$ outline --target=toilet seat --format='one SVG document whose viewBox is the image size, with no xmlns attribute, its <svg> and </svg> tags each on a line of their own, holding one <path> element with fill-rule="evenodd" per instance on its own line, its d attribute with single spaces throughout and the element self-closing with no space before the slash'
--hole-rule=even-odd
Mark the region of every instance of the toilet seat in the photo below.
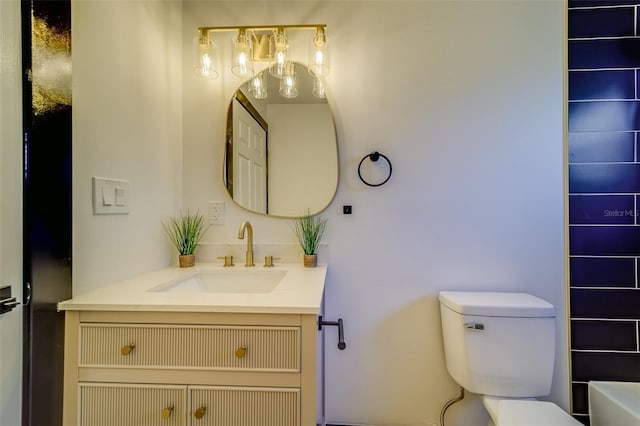
<svg viewBox="0 0 640 426">
<path fill-rule="evenodd" d="M 516 399 L 505 399 L 487 397 L 483 398 L 484 405 L 497 426 L 580 426 L 583 425 L 554 403 L 534 400 Z"/>
<path fill-rule="evenodd" d="M 554 403 L 541 401 L 508 400 L 500 401 L 498 420 L 496 426 L 538 426 L 542 425 L 549 426 L 563 426 L 582 425 L 576 420 Z"/>
</svg>

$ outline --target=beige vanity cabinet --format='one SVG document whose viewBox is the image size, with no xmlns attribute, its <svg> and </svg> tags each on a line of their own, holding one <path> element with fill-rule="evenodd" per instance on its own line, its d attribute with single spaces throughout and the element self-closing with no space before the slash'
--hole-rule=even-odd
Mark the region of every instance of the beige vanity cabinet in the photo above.
<svg viewBox="0 0 640 426">
<path fill-rule="evenodd" d="M 316 424 L 316 316 L 309 314 L 286 314 L 80 311 L 66 310 L 64 426 L 179 426 L 311 426 Z"/>
</svg>

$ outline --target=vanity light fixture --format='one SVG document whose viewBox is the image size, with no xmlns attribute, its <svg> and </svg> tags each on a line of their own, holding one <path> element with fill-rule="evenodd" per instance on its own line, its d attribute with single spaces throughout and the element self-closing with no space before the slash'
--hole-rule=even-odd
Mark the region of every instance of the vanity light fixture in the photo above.
<svg viewBox="0 0 640 426">
<path fill-rule="evenodd" d="M 234 74 L 241 77 L 250 77 L 254 75 L 254 62 L 267 62 L 270 74 L 280 79 L 292 77 L 295 83 L 295 75 L 286 75 L 291 62 L 287 32 L 299 30 L 313 30 L 314 34 L 310 42 L 308 71 L 315 78 L 327 76 L 329 72 L 329 45 L 326 35 L 326 24 L 302 24 L 298 25 L 223 27 L 200 27 L 197 46 L 198 58 L 197 74 L 206 78 L 216 78 L 218 74 L 213 67 L 214 61 L 214 49 L 213 32 L 236 31 L 238 36 L 233 41 L 231 70 Z M 284 86 L 291 86 L 292 80 Z M 325 92 L 323 88 L 317 92 Z"/>
<path fill-rule="evenodd" d="M 285 76 L 285 72 L 290 63 L 288 49 L 289 51 L 289 45 L 284 28 L 277 28 L 272 38 L 273 42 L 274 51 L 272 60 L 269 67 L 269 71 L 275 78 L 282 78 Z"/>
<path fill-rule="evenodd" d="M 296 85 L 296 74 L 292 63 L 285 68 L 284 75 L 280 80 L 280 86 L 279 91 L 280 95 L 286 98 L 294 98 L 298 96 L 298 91 Z"/>
<path fill-rule="evenodd" d="M 249 91 L 255 99 L 263 99 L 267 98 L 267 91 L 268 87 L 267 83 L 268 79 L 267 73 L 268 72 L 264 71 L 252 78 L 249 82 Z"/>
<path fill-rule="evenodd" d="M 199 36 L 195 38 L 194 46 L 195 46 L 198 62 L 194 70 L 200 77 L 207 79 L 214 79 L 218 77 L 218 73 L 214 67 L 214 53 L 215 43 L 208 35 L 206 31 L 200 30 L 199 32 Z"/>
<path fill-rule="evenodd" d="M 316 77 L 323 77 L 329 74 L 330 59 L 329 54 L 329 45 L 325 34 L 324 27 L 317 27 L 315 35 L 311 40 L 311 44 L 309 50 L 309 64 L 308 68 L 310 73 Z"/>
<path fill-rule="evenodd" d="M 238 35 L 233 44 L 232 68 L 231 69 L 234 74 L 240 77 L 248 77 L 253 76 L 253 65 L 251 60 L 252 54 L 252 40 L 247 34 L 246 29 L 242 28 L 238 30 Z"/>
</svg>

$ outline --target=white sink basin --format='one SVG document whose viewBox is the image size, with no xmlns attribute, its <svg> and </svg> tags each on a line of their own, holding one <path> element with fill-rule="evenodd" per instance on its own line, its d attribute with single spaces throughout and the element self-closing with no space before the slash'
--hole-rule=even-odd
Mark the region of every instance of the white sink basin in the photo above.
<svg viewBox="0 0 640 426">
<path fill-rule="evenodd" d="M 640 383 L 628 382 L 617 382 L 591 381 L 588 386 L 589 392 L 589 407 L 591 422 L 591 426 L 640 426 Z"/>
<path fill-rule="evenodd" d="M 201 271 L 182 280 L 163 283 L 148 290 L 152 292 L 175 293 L 268 293 L 274 290 L 288 272 L 281 270 L 257 269 L 224 269 L 226 270 L 205 271 Z"/>
</svg>

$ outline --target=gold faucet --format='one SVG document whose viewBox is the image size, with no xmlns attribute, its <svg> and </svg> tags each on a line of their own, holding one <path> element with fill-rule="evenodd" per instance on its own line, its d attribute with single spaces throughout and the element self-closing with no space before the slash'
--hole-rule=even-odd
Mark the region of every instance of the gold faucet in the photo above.
<svg viewBox="0 0 640 426">
<path fill-rule="evenodd" d="M 238 238 L 244 240 L 245 228 L 248 236 L 247 239 L 247 247 L 246 256 L 245 267 L 250 267 L 254 266 L 253 255 L 253 233 L 252 226 L 249 221 L 244 221 L 240 226 L 238 233 Z"/>
</svg>

